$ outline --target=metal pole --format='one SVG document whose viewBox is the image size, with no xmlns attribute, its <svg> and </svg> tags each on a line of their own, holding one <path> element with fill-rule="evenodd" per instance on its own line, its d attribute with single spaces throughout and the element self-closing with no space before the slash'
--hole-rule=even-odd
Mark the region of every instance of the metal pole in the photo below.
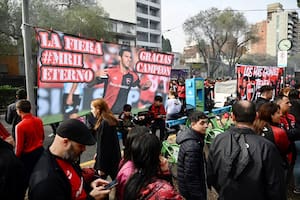
<svg viewBox="0 0 300 200">
<path fill-rule="evenodd" d="M 30 27 L 28 26 L 29 22 L 29 0 L 23 0 L 22 7 L 22 32 L 24 48 L 24 54 L 25 68 L 26 88 L 28 100 L 31 102 L 31 113 L 35 115 L 36 113 L 36 104 L 34 92 L 34 85 L 33 83 L 34 79 L 33 75 L 34 75 L 31 64 L 32 64 L 31 59 L 32 61 L 32 53 L 31 40 Z"/>
<path fill-rule="evenodd" d="M 210 78 L 210 52 L 208 52 L 207 66 L 207 78 Z"/>
</svg>

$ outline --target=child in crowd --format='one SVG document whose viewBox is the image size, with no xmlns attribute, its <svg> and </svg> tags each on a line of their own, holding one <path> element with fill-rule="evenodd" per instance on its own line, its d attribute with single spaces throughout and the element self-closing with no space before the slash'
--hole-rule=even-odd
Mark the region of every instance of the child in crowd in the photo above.
<svg viewBox="0 0 300 200">
<path fill-rule="evenodd" d="M 163 105 L 163 98 L 160 96 L 155 96 L 154 101 L 154 102 L 149 108 L 149 112 L 153 119 L 151 123 L 151 130 L 153 134 L 155 134 L 157 129 L 161 130 L 160 131 L 160 140 L 162 141 L 166 139 L 165 136 L 165 125 L 166 113 L 165 109 Z"/>
<path fill-rule="evenodd" d="M 127 145 L 126 144 L 128 131 L 133 127 L 133 121 L 132 123 L 133 117 L 131 114 L 131 109 L 132 109 L 131 105 L 127 104 L 126 103 L 123 107 L 123 111 L 120 114 L 118 118 L 119 120 L 119 124 L 120 126 L 118 131 L 121 133 L 122 133 L 123 146 Z"/>
</svg>

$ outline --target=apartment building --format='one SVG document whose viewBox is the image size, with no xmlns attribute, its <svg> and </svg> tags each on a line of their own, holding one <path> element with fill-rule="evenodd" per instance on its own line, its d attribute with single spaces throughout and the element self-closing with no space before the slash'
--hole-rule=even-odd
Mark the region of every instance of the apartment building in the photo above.
<svg viewBox="0 0 300 200">
<path fill-rule="evenodd" d="M 115 39 L 118 44 L 133 46 L 137 45 L 136 44 L 136 25 L 137 21 L 136 14 L 136 1 L 134 0 L 123 0 L 119 1 L 107 0 L 97 0 L 97 3 L 99 3 L 109 15 L 109 19 L 112 25 L 112 31 L 114 35 Z"/>
<path fill-rule="evenodd" d="M 161 50 L 161 46 L 161 0 L 136 0 L 136 4 L 137 30 L 137 39 L 136 37 L 137 46 L 142 47 L 149 49 Z"/>
<path fill-rule="evenodd" d="M 266 49 L 266 53 L 272 56 L 277 56 L 278 46 L 279 41 L 286 38 L 292 41 L 293 45 L 292 49 L 288 51 L 289 55 L 292 55 L 299 51 L 298 50 L 298 45 L 299 47 L 298 40 L 298 22 L 299 20 L 297 11 L 290 11 L 284 10 L 281 4 L 279 3 L 272 3 L 274 4 L 269 4 L 267 7 L 267 36 Z"/>
<path fill-rule="evenodd" d="M 112 30 L 115 35 L 116 39 L 119 44 L 142 47 L 148 49 L 161 50 L 161 0 L 124 0 L 120 1 L 106 0 L 96 0 L 104 9 L 109 14 L 109 18 L 112 24 Z"/>
</svg>

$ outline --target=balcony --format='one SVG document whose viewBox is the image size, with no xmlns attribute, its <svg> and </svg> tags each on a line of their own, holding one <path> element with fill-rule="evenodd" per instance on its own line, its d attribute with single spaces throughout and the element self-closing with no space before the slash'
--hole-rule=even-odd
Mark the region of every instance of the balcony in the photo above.
<svg viewBox="0 0 300 200">
<path fill-rule="evenodd" d="M 148 38 L 148 33 L 144 32 L 137 32 L 137 41 L 149 42 L 147 41 L 149 41 Z"/>
<path fill-rule="evenodd" d="M 140 3 L 137 3 L 137 13 L 142 13 L 148 15 L 148 6 Z"/>
<path fill-rule="evenodd" d="M 156 8 L 150 7 L 150 15 L 156 17 L 160 17 L 160 10 Z"/>
<path fill-rule="evenodd" d="M 145 28 L 148 28 L 148 20 L 143 18 L 139 18 L 138 16 L 137 21 L 137 26 Z"/>
</svg>

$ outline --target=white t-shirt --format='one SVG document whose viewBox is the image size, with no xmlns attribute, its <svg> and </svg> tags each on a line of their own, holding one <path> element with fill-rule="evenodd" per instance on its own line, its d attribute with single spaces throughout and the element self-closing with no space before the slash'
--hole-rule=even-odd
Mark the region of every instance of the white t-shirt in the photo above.
<svg viewBox="0 0 300 200">
<path fill-rule="evenodd" d="M 182 105 L 180 101 L 181 100 L 179 100 L 175 98 L 176 99 L 168 99 L 166 102 L 166 107 L 165 105 L 166 113 L 168 114 L 172 114 L 179 113 L 181 111 L 181 107 Z"/>
</svg>

